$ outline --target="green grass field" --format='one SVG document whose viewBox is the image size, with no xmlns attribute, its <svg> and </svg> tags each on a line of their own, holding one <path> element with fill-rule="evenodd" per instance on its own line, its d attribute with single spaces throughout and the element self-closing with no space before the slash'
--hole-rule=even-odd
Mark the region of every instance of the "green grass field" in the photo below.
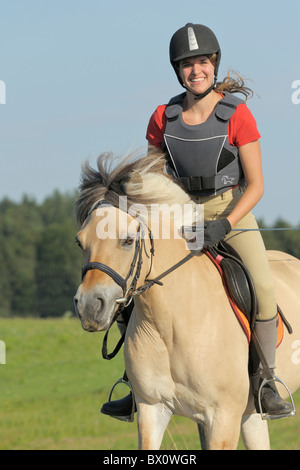
<svg viewBox="0 0 300 470">
<path fill-rule="evenodd" d="M 99 412 L 101 404 L 107 400 L 111 386 L 122 375 L 124 367 L 121 351 L 112 361 L 104 361 L 101 356 L 103 333 L 88 334 L 82 330 L 79 321 L 73 318 L 43 320 L 37 319 L 0 319 L 0 339 L 6 343 L 6 365 L 0 365 L 0 450 L 24 450 L 69 450 L 73 449 L 126 450 L 137 449 L 137 436 L 136 423 L 124 423 L 105 416 Z M 200 448 L 196 425 L 189 420 L 174 416 L 167 428 L 161 449 L 196 450 Z M 271 444 L 273 449 L 292 450 L 300 450 L 300 414 L 293 418 L 270 423 Z M 117 331 L 112 331 L 109 342 L 111 351 L 118 336 Z M 300 392 L 294 395 L 296 405 L 300 410 Z M 128 391 L 120 388 L 120 394 Z M 243 450 L 243 444 L 238 447 Z"/>
</svg>

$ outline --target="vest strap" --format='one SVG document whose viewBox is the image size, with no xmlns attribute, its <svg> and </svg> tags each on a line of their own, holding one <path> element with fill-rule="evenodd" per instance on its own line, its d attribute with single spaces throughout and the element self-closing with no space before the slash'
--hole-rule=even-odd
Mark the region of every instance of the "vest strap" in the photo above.
<svg viewBox="0 0 300 470">
<path fill-rule="evenodd" d="M 229 189 L 234 187 L 238 185 L 242 180 L 238 177 L 233 177 L 227 176 L 220 174 L 210 176 L 193 176 L 179 177 L 178 179 L 181 184 L 185 187 L 187 191 L 191 192 L 196 191 L 216 191 L 217 188 L 221 189 L 225 189 L 225 188 Z"/>
<path fill-rule="evenodd" d="M 205 176 L 193 176 L 189 177 L 182 177 L 178 178 L 181 184 L 189 191 L 213 190 L 215 189 L 215 176 L 203 177 Z"/>
</svg>

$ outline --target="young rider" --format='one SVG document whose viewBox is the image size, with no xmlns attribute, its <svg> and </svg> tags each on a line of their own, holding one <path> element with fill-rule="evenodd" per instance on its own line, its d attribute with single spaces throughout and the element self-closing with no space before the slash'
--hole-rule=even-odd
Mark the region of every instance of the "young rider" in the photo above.
<svg viewBox="0 0 300 470">
<path fill-rule="evenodd" d="M 170 43 L 170 60 L 180 84 L 185 88 L 185 92 L 171 99 L 167 105 L 158 106 L 149 121 L 146 137 L 150 145 L 165 150 L 168 169 L 181 183 L 196 202 L 204 204 L 204 246 L 209 247 L 225 239 L 237 252 L 250 272 L 255 285 L 258 303 L 258 313 L 255 329 L 269 368 L 274 372 L 277 339 L 278 321 L 277 307 L 271 273 L 264 244 L 255 219 L 251 211 L 261 199 L 264 191 L 259 134 L 254 118 L 245 103 L 232 93 L 239 92 L 247 97 L 252 91 L 245 87 L 241 77 L 233 78 L 229 75 L 220 83 L 216 82 L 221 56 L 220 46 L 213 32 L 206 26 L 189 23 L 175 32 Z M 288 416 L 292 411 L 292 405 L 281 398 L 273 381 L 262 388 L 261 398 L 262 408 L 265 413 L 279 417 Z M 119 419 L 121 415 L 130 415 L 132 407 L 132 398 L 130 394 L 124 399 L 104 404 L 101 411 Z M 252 372 L 251 381 L 256 401 L 260 385 L 265 377 L 264 368 L 258 360 L 256 366 Z"/>
</svg>

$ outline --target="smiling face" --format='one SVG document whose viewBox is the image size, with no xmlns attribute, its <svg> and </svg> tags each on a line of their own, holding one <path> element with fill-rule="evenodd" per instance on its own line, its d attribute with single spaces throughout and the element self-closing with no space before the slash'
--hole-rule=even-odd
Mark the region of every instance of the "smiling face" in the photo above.
<svg viewBox="0 0 300 470">
<path fill-rule="evenodd" d="M 215 68 L 207 56 L 195 56 L 197 57 L 192 57 L 181 60 L 179 64 L 179 73 L 185 87 L 189 90 L 194 94 L 202 94 L 213 84 L 214 80 L 214 72 Z"/>
</svg>

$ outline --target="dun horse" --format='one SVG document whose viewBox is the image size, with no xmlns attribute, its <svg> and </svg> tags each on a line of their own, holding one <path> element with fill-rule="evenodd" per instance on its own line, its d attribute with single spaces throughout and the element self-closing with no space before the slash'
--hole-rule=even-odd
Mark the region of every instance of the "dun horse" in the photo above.
<svg viewBox="0 0 300 470">
<path fill-rule="evenodd" d="M 202 251 L 184 263 L 180 263 L 188 254 L 186 238 L 176 236 L 176 230 L 167 237 L 159 236 L 153 241 L 150 236 L 153 227 L 150 220 L 145 221 L 119 205 L 121 196 L 126 197 L 127 207 L 150 208 L 158 204 L 192 204 L 189 196 L 169 177 L 163 173 L 163 160 L 148 156 L 134 161 L 121 162 L 113 171 L 109 167 L 109 158 L 104 155 L 98 158 L 98 169 L 94 170 L 87 165 L 83 169 L 81 192 L 77 202 L 77 217 L 82 227 L 76 238 L 83 251 L 84 270 L 82 282 L 75 296 L 76 309 L 84 329 L 88 331 L 102 331 L 109 327 L 121 302 L 134 294 L 134 309 L 127 328 L 124 349 L 126 371 L 135 394 L 140 449 L 159 449 L 166 428 L 173 414 L 184 416 L 200 424 L 204 430 L 207 449 L 236 449 L 241 430 L 246 449 L 269 449 L 268 424 L 255 412 L 248 374 L 248 340 L 233 312 L 217 269 Z M 277 352 L 277 373 L 294 393 L 300 385 L 300 261 L 282 252 L 270 252 L 270 261 L 275 283 L 278 303 L 292 326 L 293 333 L 284 332 L 284 338 Z M 173 269 L 159 281 L 151 282 L 178 263 L 177 269 Z M 116 236 L 108 236 L 108 225 L 114 229 Z"/>
</svg>

